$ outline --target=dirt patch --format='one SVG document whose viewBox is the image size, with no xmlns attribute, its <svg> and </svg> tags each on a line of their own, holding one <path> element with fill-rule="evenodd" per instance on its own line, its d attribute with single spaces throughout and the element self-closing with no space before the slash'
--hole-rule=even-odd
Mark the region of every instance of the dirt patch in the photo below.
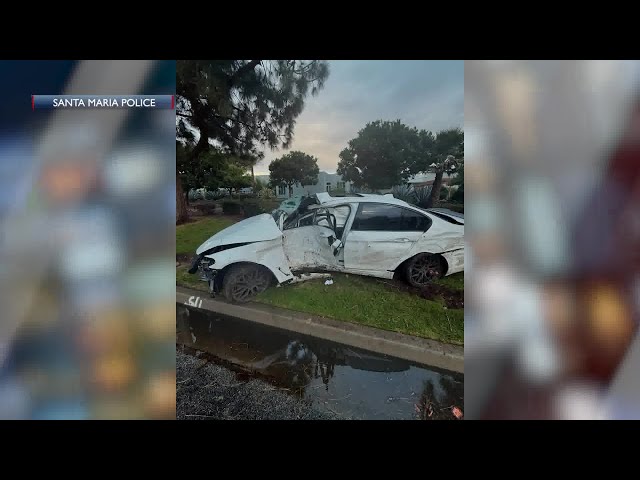
<svg viewBox="0 0 640 480">
<path fill-rule="evenodd" d="M 398 278 L 394 278 L 393 281 L 385 281 L 378 279 L 377 281 L 384 284 L 389 288 L 415 294 L 427 300 L 436 301 L 443 299 L 447 308 L 454 309 L 464 309 L 464 291 L 455 290 L 443 285 L 432 283 L 425 287 L 421 288 L 414 288 Z"/>
<path fill-rule="evenodd" d="M 183 264 L 190 263 L 191 259 L 191 256 L 186 254 L 176 254 L 176 262 L 180 264 Z"/>
<path fill-rule="evenodd" d="M 435 301 L 439 298 L 443 299 L 447 308 L 454 309 L 460 309 L 464 308 L 464 292 L 462 291 L 454 290 L 448 287 L 441 285 L 432 283 L 420 289 L 419 290 L 419 295 L 423 298 Z"/>
</svg>

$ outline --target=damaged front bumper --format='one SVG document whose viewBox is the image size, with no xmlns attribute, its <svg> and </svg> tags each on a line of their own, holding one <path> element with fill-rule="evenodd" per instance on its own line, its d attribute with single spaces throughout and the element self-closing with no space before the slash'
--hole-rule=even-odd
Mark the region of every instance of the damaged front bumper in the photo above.
<svg viewBox="0 0 640 480">
<path fill-rule="evenodd" d="M 199 274 L 201 280 L 207 282 L 209 286 L 209 292 L 213 297 L 217 291 L 216 280 L 216 276 L 217 270 L 210 267 L 215 263 L 214 259 L 206 257 L 203 255 L 198 255 L 193 261 L 188 271 L 191 274 Z"/>
<path fill-rule="evenodd" d="M 205 281 L 212 279 L 215 274 L 215 270 L 211 269 L 211 265 L 215 264 L 215 260 L 207 257 L 201 254 L 194 259 L 188 271 L 189 274 L 195 274 L 199 272 L 202 280 Z"/>
</svg>

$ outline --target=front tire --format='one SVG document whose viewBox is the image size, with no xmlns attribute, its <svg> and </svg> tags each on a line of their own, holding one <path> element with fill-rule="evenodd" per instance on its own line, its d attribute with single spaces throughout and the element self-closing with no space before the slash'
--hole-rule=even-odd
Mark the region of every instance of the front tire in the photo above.
<svg viewBox="0 0 640 480">
<path fill-rule="evenodd" d="M 267 289 L 271 283 L 271 274 L 267 269 L 259 265 L 237 265 L 230 268 L 224 276 L 223 283 L 223 292 L 226 299 L 234 303 L 246 303 Z"/>
<path fill-rule="evenodd" d="M 445 273 L 445 266 L 441 256 L 426 253 L 422 253 L 415 256 L 408 261 L 405 268 L 405 276 L 407 281 L 411 286 L 419 288 L 426 286 L 434 280 L 441 278 Z"/>
</svg>

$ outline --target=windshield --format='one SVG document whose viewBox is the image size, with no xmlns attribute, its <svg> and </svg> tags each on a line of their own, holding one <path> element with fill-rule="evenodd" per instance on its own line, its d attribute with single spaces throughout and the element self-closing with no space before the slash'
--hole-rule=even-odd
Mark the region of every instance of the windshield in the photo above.
<svg viewBox="0 0 640 480">
<path fill-rule="evenodd" d="M 304 213 L 299 210 L 287 218 L 284 224 L 284 230 L 314 225 L 330 228 L 337 234 L 338 238 L 340 238 L 351 212 L 350 205 L 341 205 L 336 207 L 324 208 L 307 209 Z M 276 217 L 276 222 L 279 220 Z"/>
</svg>

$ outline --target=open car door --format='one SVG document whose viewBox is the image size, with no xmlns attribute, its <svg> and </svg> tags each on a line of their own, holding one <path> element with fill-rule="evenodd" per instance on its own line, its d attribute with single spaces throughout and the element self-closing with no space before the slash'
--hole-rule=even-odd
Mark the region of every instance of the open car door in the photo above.
<svg viewBox="0 0 640 480">
<path fill-rule="evenodd" d="M 336 235 L 336 217 L 329 209 L 319 208 L 314 209 L 303 215 L 293 224 L 287 225 L 283 232 L 283 248 L 291 271 L 296 272 L 303 271 L 307 272 L 328 270 L 333 271 L 341 268 L 336 256 L 341 244 Z"/>
</svg>

